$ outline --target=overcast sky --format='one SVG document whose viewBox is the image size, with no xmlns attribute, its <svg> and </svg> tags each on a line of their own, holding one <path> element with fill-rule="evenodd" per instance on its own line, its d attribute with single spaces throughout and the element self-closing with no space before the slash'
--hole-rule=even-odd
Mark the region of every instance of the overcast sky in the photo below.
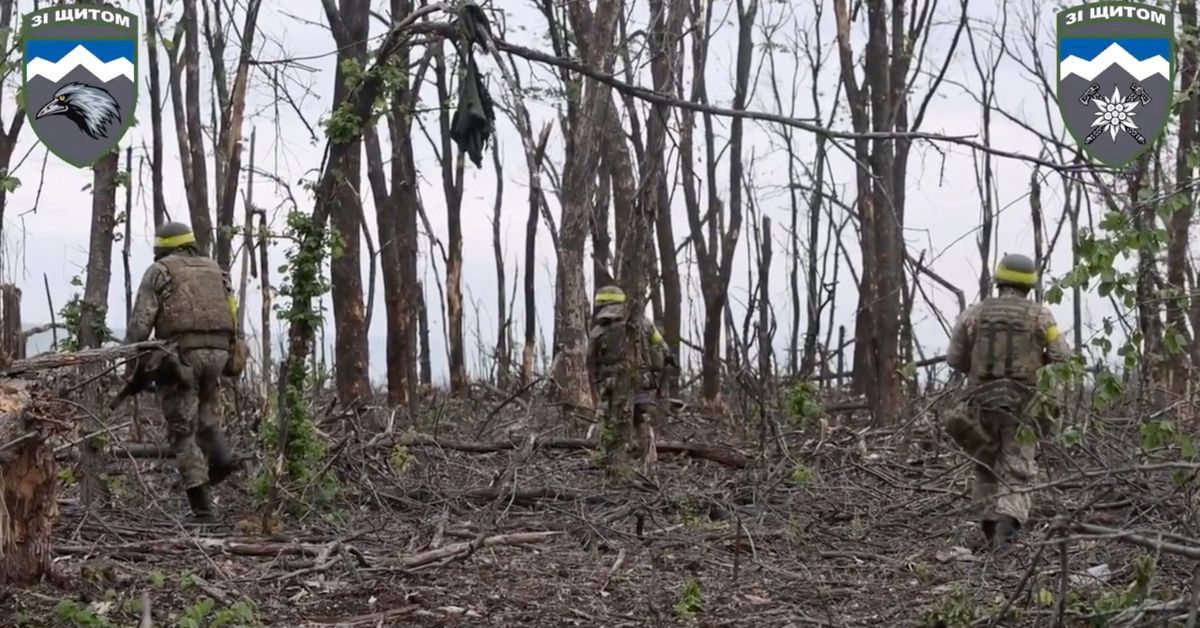
<svg viewBox="0 0 1200 628">
<path fill-rule="evenodd" d="M 5 216 L 4 274 L 24 290 L 23 319 L 31 325 L 50 319 L 42 281 L 46 275 L 56 310 L 77 290 L 68 283 L 86 264 L 92 174 L 48 156 L 26 125 L 14 156 L 22 186 L 10 197 Z M 257 73 L 251 83 L 245 134 L 258 129 L 258 164 L 290 182 L 303 210 L 312 205 L 297 181 L 315 178 L 324 147 L 319 121 L 329 109 L 335 49 L 318 2 L 264 1 L 254 53 L 258 59 L 303 58 L 303 66 L 290 69 L 290 91 L 304 115 L 277 101 L 268 79 Z M 910 158 L 905 236 L 911 251 L 965 291 L 969 300 L 976 298 L 980 263 L 974 237 L 981 211 L 971 150 L 948 144 L 917 143 Z M 494 344 L 496 287 L 491 245 L 491 224 L 496 176 L 488 159 L 483 170 L 467 165 L 463 218 L 465 260 L 464 281 L 469 349 L 479 343 Z M 777 359 L 783 364 L 789 331 L 787 229 L 790 219 L 786 164 L 775 128 L 753 123 L 747 127 L 747 173 L 759 189 L 757 207 L 774 221 L 775 261 L 769 289 L 780 322 L 776 337 Z M 965 36 L 939 95 L 932 100 L 922 131 L 959 135 L 980 134 L 981 109 L 961 86 L 980 91 Z M 501 223 L 510 289 L 523 255 L 527 178 L 519 138 L 509 120 L 499 119 L 498 140 L 504 163 L 505 193 Z M 134 147 L 133 284 L 151 259 L 152 226 L 148 167 L 139 166 L 151 134 L 145 48 L 141 47 L 138 121 L 121 144 Z M 996 160 L 999 217 L 994 252 L 1032 252 L 1033 235 L 1028 200 L 1031 166 L 1014 160 Z M 1053 14 L 1048 6 L 1033 17 L 1034 0 L 1006 12 L 976 3 L 970 8 L 976 24 L 991 24 L 1008 12 L 1008 42 L 1029 57 L 1024 31 L 1038 25 L 1041 56 L 1053 74 Z M 1045 128 L 1041 90 L 1012 60 L 1002 60 L 995 86 L 999 102 L 1020 117 Z M 735 14 L 720 0 L 716 14 L 727 20 L 711 49 L 709 92 L 714 104 L 728 106 L 732 98 Z M 791 10 L 799 27 L 785 27 L 772 43 L 790 47 L 794 30 L 820 28 L 827 47 L 833 43 L 831 5 L 818 27 L 810 3 L 765 2 L 759 17 L 764 24 Z M 959 10 L 958 3 L 940 2 L 922 74 L 911 98 L 923 98 L 930 77 L 946 54 Z M 437 163 L 426 141 L 418 134 L 417 148 L 423 199 L 438 238 L 445 238 L 446 224 Z M 165 196 L 173 217 L 188 215 L 170 106 L 165 107 Z M 510 42 L 546 49 L 544 21 L 525 0 L 506 1 Z M 422 268 L 430 311 L 435 379 L 445 377 L 445 346 L 428 240 L 421 238 Z M 539 318 L 548 345 L 552 320 L 553 253 L 544 225 L 539 231 Z M 797 100 L 797 117 L 812 117 L 808 88 L 813 78 L 802 68 L 791 95 L 792 64 L 784 53 L 776 61 L 785 103 Z M 730 295 L 738 322 L 748 299 L 747 253 L 753 227 L 748 216 L 736 259 Z M 1040 145 L 1021 129 L 993 115 L 993 144 L 1007 150 L 1036 155 Z M 947 335 L 928 308 L 920 303 L 914 313 L 919 339 L 930 356 L 944 349 Z M 254 190 L 255 204 L 266 208 L 279 229 L 290 206 L 282 192 L 260 178 Z M 124 291 L 119 243 L 115 255 L 109 322 L 113 328 L 124 328 Z M 1043 171 L 1046 229 L 1051 235 L 1063 207 L 1056 175 Z M 382 282 L 377 285 L 372 335 L 372 374 L 383 374 Z M 830 175 L 845 202 L 853 202 L 854 168 L 845 156 L 837 155 Z M 756 62 L 752 109 L 774 110 L 767 68 Z M 845 265 L 837 303 L 839 324 L 851 324 L 857 299 Z M 837 56 L 830 55 L 819 79 L 828 113 L 836 88 Z M 938 286 L 922 282 L 950 321 L 958 314 L 955 300 Z M 676 238 L 682 242 L 688 232 L 681 193 L 674 193 L 672 207 Z M 1071 252 L 1065 239 L 1053 256 L 1052 274 L 1068 270 Z M 248 297 L 250 331 L 258 329 L 259 287 L 252 282 Z M 478 58 L 498 100 L 501 81 L 491 58 Z M 698 338 L 699 312 L 685 306 L 685 335 Z M 798 150 L 809 168 L 815 138 L 797 133 Z M 998 45 L 981 30 L 974 41 L 985 61 Z M 533 102 L 534 129 L 553 119 L 553 109 Z M 1085 324 L 1098 324 L 1101 302 L 1085 301 Z M 1070 300 L 1054 309 L 1064 330 L 1070 325 Z M 849 228 L 844 241 L 856 268 L 860 266 L 857 247 Z M 552 158 L 562 161 L 560 127 L 553 127 Z M 374 232 L 374 212 L 364 176 L 363 201 Z M 515 300 L 515 337 L 521 338 L 522 299 Z M 521 68 L 546 82 L 551 74 L 521 61 Z M 2 114 L 10 120 L 14 109 L 10 88 Z M 850 128 L 843 102 L 835 127 Z M 384 30 L 381 23 L 372 19 L 373 47 Z M 720 167 L 722 195 L 727 188 L 727 160 Z M 700 294 L 694 271 L 684 289 Z M 226 56 L 231 73 L 237 51 L 232 42 Z M 142 16 L 141 3 L 125 3 L 126 8 Z M 718 120 L 718 133 L 727 134 L 728 120 Z M 855 42 L 856 53 L 866 42 L 860 31 Z M 32 10 L 32 2 L 20 2 L 22 12 Z M 44 182 L 39 172 L 46 159 Z"/>
</svg>

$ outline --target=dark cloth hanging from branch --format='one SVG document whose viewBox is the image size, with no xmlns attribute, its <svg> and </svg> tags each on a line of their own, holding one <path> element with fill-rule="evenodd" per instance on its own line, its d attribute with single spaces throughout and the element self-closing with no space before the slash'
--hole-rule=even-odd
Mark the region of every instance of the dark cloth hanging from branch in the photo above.
<svg viewBox="0 0 1200 628">
<path fill-rule="evenodd" d="M 461 150 L 467 153 L 476 167 L 482 167 L 483 151 L 494 129 L 495 116 L 493 103 L 474 60 L 474 47 L 477 42 L 486 53 L 487 49 L 486 43 L 490 36 L 490 26 L 481 8 L 472 3 L 465 3 L 460 11 L 459 24 L 463 39 L 459 48 L 459 55 L 462 71 L 458 106 L 451 121 L 451 138 Z"/>
</svg>

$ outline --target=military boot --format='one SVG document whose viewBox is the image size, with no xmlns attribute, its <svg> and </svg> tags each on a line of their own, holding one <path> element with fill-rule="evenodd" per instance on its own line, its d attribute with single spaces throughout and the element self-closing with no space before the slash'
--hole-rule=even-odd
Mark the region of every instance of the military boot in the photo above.
<svg viewBox="0 0 1200 628">
<path fill-rule="evenodd" d="M 1011 516 L 1005 515 L 1001 515 L 995 525 L 995 529 L 992 541 L 994 550 L 1000 550 L 1006 548 L 1015 537 L 1020 528 L 1020 522 Z"/>
<path fill-rule="evenodd" d="M 196 443 L 206 455 L 209 472 L 209 485 L 214 486 L 219 484 L 234 472 L 238 470 L 238 466 L 227 446 L 222 433 L 218 429 L 211 427 L 201 427 L 196 434 Z"/>
<path fill-rule="evenodd" d="M 201 485 L 201 486 L 190 488 L 186 491 L 187 498 L 191 511 L 191 516 L 188 522 L 193 524 L 206 525 L 215 523 L 216 519 L 213 510 L 208 485 Z"/>
</svg>

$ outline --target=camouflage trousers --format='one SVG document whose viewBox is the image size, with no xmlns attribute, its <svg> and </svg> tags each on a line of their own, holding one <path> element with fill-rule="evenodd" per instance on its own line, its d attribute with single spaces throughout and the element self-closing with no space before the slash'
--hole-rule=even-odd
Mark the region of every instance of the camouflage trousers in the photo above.
<svg viewBox="0 0 1200 628">
<path fill-rule="evenodd" d="M 627 443 L 629 428 L 632 427 L 635 434 L 634 448 L 651 464 L 656 456 L 655 442 L 652 425 L 653 419 L 651 413 L 655 405 L 655 390 L 640 387 L 633 391 L 630 401 L 632 411 L 629 422 L 624 419 L 625 409 L 614 407 L 617 388 L 615 378 L 602 378 L 599 383 L 600 397 L 596 413 L 601 417 L 600 436 L 601 444 L 606 456 L 611 457 L 620 446 Z"/>
<path fill-rule="evenodd" d="M 972 500 L 980 520 L 993 521 L 1004 514 L 1024 524 L 1030 514 L 1031 496 L 1028 488 L 1037 476 L 1034 443 L 1022 444 L 1018 442 L 1017 433 L 1021 423 L 1011 412 L 960 405 L 948 418 L 946 428 L 952 437 L 974 461 L 974 478 Z"/>
<path fill-rule="evenodd" d="M 220 431 L 220 377 L 228 357 L 227 350 L 207 349 L 192 349 L 179 351 L 180 367 L 178 377 L 172 376 L 166 381 L 157 381 L 160 402 L 167 428 L 169 443 L 177 464 L 185 490 L 207 484 L 209 475 L 208 454 Z"/>
</svg>

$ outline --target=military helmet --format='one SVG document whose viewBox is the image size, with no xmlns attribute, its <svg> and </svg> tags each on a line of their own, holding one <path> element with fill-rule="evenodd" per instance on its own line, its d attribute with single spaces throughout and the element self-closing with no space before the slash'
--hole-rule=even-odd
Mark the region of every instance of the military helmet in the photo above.
<svg viewBox="0 0 1200 628">
<path fill-rule="evenodd" d="M 179 249 L 195 243 L 195 237 L 190 226 L 182 222 L 172 221 L 159 226 L 157 230 L 154 245 L 154 252 L 156 259 Z"/>
<path fill-rule="evenodd" d="M 996 286 L 1010 286 L 1025 289 L 1031 289 L 1037 282 L 1036 266 L 1033 260 L 1027 256 L 1020 254 L 1010 254 L 1005 255 L 1000 261 L 994 272 Z"/>
<path fill-rule="evenodd" d="M 621 304 L 625 302 L 626 298 L 624 291 L 619 287 L 615 285 L 607 285 L 597 288 L 594 299 L 594 305 L 598 307 L 613 304 Z"/>
</svg>

